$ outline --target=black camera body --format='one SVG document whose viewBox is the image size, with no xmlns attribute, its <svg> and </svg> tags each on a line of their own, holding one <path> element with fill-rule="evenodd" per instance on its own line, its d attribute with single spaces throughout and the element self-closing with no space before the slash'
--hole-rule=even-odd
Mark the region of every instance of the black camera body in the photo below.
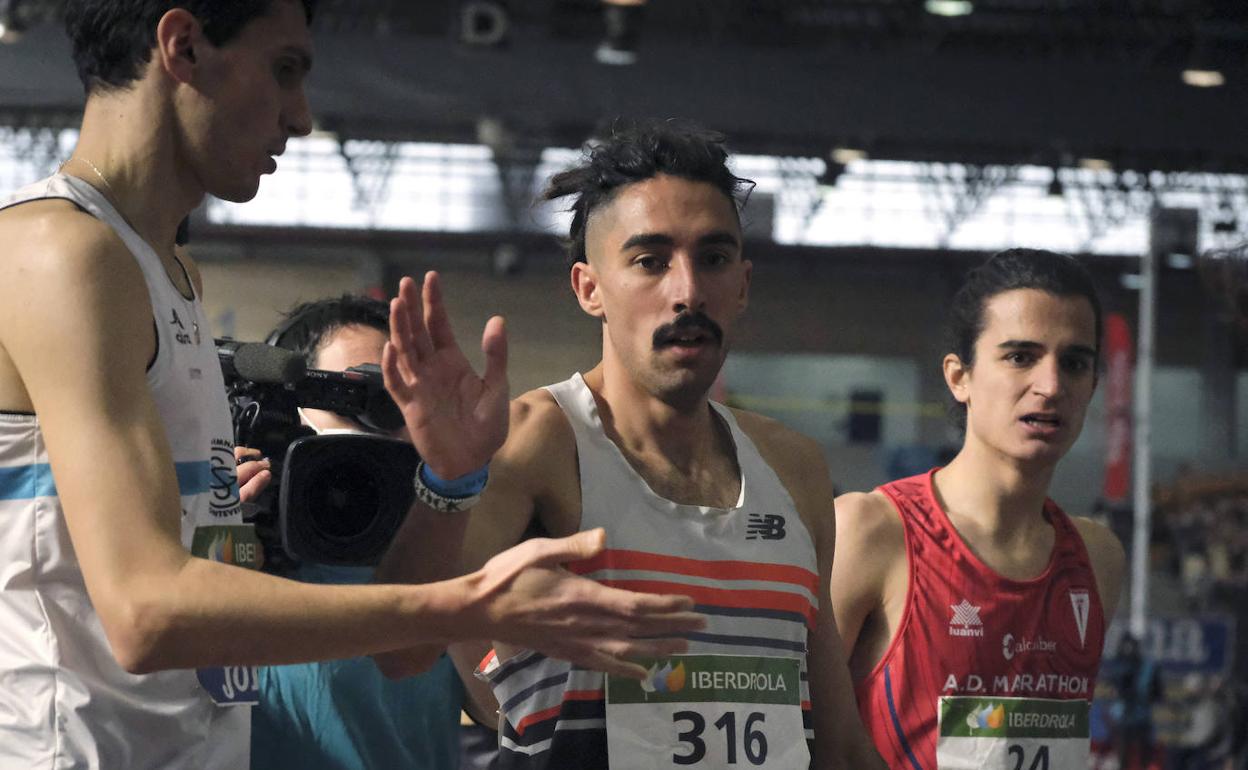
<svg viewBox="0 0 1248 770">
<path fill-rule="evenodd" d="M 402 416 L 384 388 L 379 367 L 370 364 L 339 372 L 306 369 L 297 353 L 267 345 L 218 340 L 218 351 L 224 372 L 237 445 L 256 449 L 270 459 L 274 481 L 246 510 L 265 548 L 265 570 L 286 575 L 302 562 L 356 567 L 376 565 L 402 523 L 414 499 L 413 480 L 419 457 L 410 443 L 388 437 L 348 433 L 319 435 L 298 421 L 298 406 L 333 411 L 355 419 L 367 428 L 390 431 L 402 426 Z"/>
</svg>

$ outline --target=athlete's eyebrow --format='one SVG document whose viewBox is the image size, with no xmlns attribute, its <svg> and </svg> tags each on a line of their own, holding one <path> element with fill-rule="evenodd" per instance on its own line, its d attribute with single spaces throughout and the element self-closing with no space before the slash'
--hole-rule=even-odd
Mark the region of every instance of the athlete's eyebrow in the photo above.
<svg viewBox="0 0 1248 770">
<path fill-rule="evenodd" d="M 996 346 L 1001 350 L 1026 350 L 1030 351 L 1043 350 L 1044 346 L 1037 342 L 1028 340 L 1007 340 Z M 1093 348 L 1080 344 L 1068 346 L 1063 353 L 1085 356 L 1089 358 L 1096 358 L 1098 352 Z"/>
<path fill-rule="evenodd" d="M 676 243 L 672 237 L 661 233 L 640 233 L 632 236 L 625 241 L 620 248 L 621 251 L 627 251 L 633 248 L 639 247 L 660 246 L 672 246 Z"/>
<path fill-rule="evenodd" d="M 1017 350 L 1021 349 L 1032 350 L 1036 350 L 1043 349 L 1043 346 L 1038 342 L 1026 340 L 1007 340 L 997 345 L 998 349 L 1005 350 Z"/>
<path fill-rule="evenodd" d="M 1083 356 L 1095 359 L 1099 352 L 1095 349 L 1085 345 L 1071 345 L 1066 349 L 1065 353 Z"/>
<path fill-rule="evenodd" d="M 637 247 L 660 246 L 675 246 L 675 239 L 668 235 L 661 233 L 640 233 L 632 236 L 623 243 L 620 250 L 625 251 Z M 723 230 L 708 233 L 700 237 L 696 242 L 698 246 L 725 245 L 740 248 L 740 239 L 730 231 Z"/>
<path fill-rule="evenodd" d="M 725 245 L 740 248 L 740 240 L 735 234 L 729 231 L 714 231 L 699 238 L 697 242 L 699 246 L 718 245 Z"/>
</svg>

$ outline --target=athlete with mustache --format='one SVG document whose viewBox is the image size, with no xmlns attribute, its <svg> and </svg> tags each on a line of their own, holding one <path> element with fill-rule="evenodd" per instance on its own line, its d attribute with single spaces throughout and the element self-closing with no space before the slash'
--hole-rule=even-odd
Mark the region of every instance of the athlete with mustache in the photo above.
<svg viewBox="0 0 1248 770">
<path fill-rule="evenodd" d="M 1068 517 L 1046 494 L 1056 466 L 1078 437 L 1097 379 L 1102 310 L 1089 273 L 1071 257 L 1037 250 L 1016 249 L 1000 253 L 971 273 L 952 303 L 950 351 L 942 360 L 945 379 L 965 424 L 962 451 L 944 468 L 837 499 L 837 543 L 832 585 L 833 606 L 855 680 L 861 716 L 890 767 L 907 770 L 1080 768 L 1089 766 L 1088 710 L 1101 658 L 1106 622 L 1113 616 L 1123 578 L 1125 555 L 1115 535 L 1091 520 Z"/>
<path fill-rule="evenodd" d="M 834 535 L 831 483 L 820 446 L 761 416 L 715 404 L 708 399 L 747 301 L 752 264 L 743 257 L 739 206 L 748 183 L 729 172 L 721 136 L 667 121 L 624 126 L 588 151 L 582 164 L 553 177 L 546 198 L 573 197 L 569 244 L 571 287 L 582 309 L 602 326 L 602 361 L 586 372 L 513 401 L 510 437 L 490 464 L 490 481 L 469 521 L 466 569 L 517 543 L 534 527 L 556 536 L 602 526 L 608 534 L 605 552 L 567 568 L 611 586 L 690 596 L 709 621 L 706 630 L 687 634 L 689 654 L 639 660 L 641 684 L 499 644 L 481 666 L 501 711 L 488 690 L 476 693 L 476 718 L 499 729 L 499 768 L 592 768 L 721 767 L 737 763 L 794 770 L 816 768 L 882 768 L 856 717 L 848 673 L 827 598 Z M 423 535 L 406 527 L 382 566 L 385 580 L 401 579 L 412 562 L 403 556 Z M 378 657 L 387 673 L 402 675 L 408 660 L 401 653 Z M 452 648 L 460 663 L 475 667 L 485 649 Z"/>
</svg>

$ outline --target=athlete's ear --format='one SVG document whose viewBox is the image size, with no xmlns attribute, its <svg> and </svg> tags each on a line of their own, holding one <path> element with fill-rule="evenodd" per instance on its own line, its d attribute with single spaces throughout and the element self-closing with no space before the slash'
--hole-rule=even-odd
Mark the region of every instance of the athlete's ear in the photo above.
<svg viewBox="0 0 1248 770">
<path fill-rule="evenodd" d="M 158 23 L 156 33 L 156 51 L 153 57 L 153 64 L 160 67 L 176 82 L 185 84 L 190 82 L 197 62 L 196 49 L 203 47 L 208 43 L 202 34 L 202 27 L 198 19 L 190 12 L 182 8 L 173 8 L 164 14 Z"/>
<path fill-rule="evenodd" d="M 942 362 L 943 375 L 947 385 L 954 398 L 960 403 L 966 404 L 969 399 L 968 385 L 969 386 L 970 367 L 966 366 L 958 355 L 949 352 L 944 358 Z"/>
<path fill-rule="evenodd" d="M 588 314 L 594 317 L 602 318 L 604 314 L 599 289 L 599 284 L 595 269 L 587 262 L 578 261 L 572 265 L 570 275 L 572 288 L 582 309 Z"/>
</svg>

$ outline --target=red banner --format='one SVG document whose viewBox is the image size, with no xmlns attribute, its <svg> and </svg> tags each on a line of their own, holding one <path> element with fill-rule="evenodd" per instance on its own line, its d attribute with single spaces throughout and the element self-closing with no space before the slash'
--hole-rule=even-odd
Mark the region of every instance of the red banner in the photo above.
<svg viewBox="0 0 1248 770">
<path fill-rule="evenodd" d="M 1120 314 L 1111 314 L 1106 317 L 1102 350 L 1105 362 L 1105 400 L 1107 420 L 1107 453 L 1103 497 L 1107 503 L 1125 503 L 1130 491 L 1130 474 L 1132 458 L 1132 402 L 1133 348 L 1131 332 L 1125 317 Z"/>
</svg>

